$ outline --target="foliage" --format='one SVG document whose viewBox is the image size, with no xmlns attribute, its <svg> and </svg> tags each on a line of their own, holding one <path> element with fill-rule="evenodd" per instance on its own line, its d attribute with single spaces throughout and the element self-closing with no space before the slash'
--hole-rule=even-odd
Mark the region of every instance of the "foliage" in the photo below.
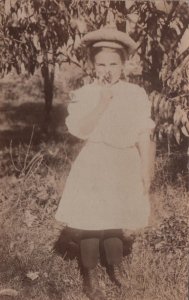
<svg viewBox="0 0 189 300">
<path fill-rule="evenodd" d="M 117 28 L 130 34 L 138 44 L 138 49 L 133 59 L 140 68 L 139 74 L 135 74 L 134 68 L 130 70 L 128 76 L 131 81 L 144 85 L 151 94 L 152 104 L 152 116 L 156 122 L 156 138 L 160 140 L 166 137 L 169 145 L 172 140 L 181 145 L 189 131 L 188 78 L 188 49 L 180 56 L 178 51 L 179 43 L 188 27 L 189 11 L 189 6 L 187 2 L 171 1 L 111 1 L 71 0 L 67 1 L 59 0 L 28 0 L 4 0 L 1 5 L 2 11 L 0 18 L 1 49 L 0 54 L 0 72 L 3 76 L 15 68 L 18 74 L 34 74 L 35 70 L 40 69 L 44 80 L 44 92 L 48 117 L 51 111 L 54 92 L 54 79 L 55 67 L 67 61 L 74 63 L 80 67 L 89 75 L 86 62 L 86 53 L 80 46 L 81 37 L 87 32 L 108 24 L 116 24 Z"/>
<path fill-rule="evenodd" d="M 131 35 L 139 42 L 138 52 L 142 66 L 141 78 L 148 91 L 151 92 L 150 98 L 152 103 L 152 117 L 156 124 L 155 135 L 157 140 L 161 143 L 167 144 L 168 154 L 179 145 L 182 150 L 186 151 L 187 147 L 187 138 L 189 134 L 189 113 L 188 92 L 189 76 L 188 69 L 189 63 L 188 56 L 188 48 L 180 56 L 178 51 L 179 43 L 188 27 L 188 22 L 189 8 L 188 3 L 175 1 L 172 2 L 168 1 L 160 2 L 156 1 L 136 2 L 130 9 L 132 13 L 137 13 L 138 20 Z"/>
<path fill-rule="evenodd" d="M 2 10 L 0 22 L 1 28 L 1 47 L 2 45 L 0 71 L 2 75 L 9 73 L 14 66 L 18 74 L 26 72 L 32 74 L 39 68 L 43 69 L 48 65 L 52 67 L 56 63 L 60 65 L 63 62 L 71 60 L 77 63 L 74 59 L 73 49 L 77 48 L 81 35 L 87 31 L 105 25 L 105 18 L 108 8 L 105 4 L 105 1 L 60 1 L 39 0 L 41 1 L 31 0 L 27 1 L 21 0 L 4 0 L 4 5 L 1 4 Z"/>
<path fill-rule="evenodd" d="M 58 54 L 59 48 L 67 43 L 69 37 L 68 26 L 69 19 L 68 18 L 67 9 L 64 3 L 58 3 L 55 1 L 34 1 L 36 0 L 27 1 L 15 0 L 17 1 L 5 0 L 1 16 L 1 32 L 2 38 L 1 43 L 2 49 L 0 54 L 1 56 L 0 70 L 3 75 L 11 71 L 14 66 L 18 74 L 34 74 L 35 70 L 39 68 L 44 79 L 44 90 L 47 114 L 51 109 L 53 97 L 54 77 L 54 73 L 55 63 L 58 62 Z"/>
<path fill-rule="evenodd" d="M 58 47 L 64 45 L 68 40 L 68 31 L 66 25 L 68 21 L 66 12 L 66 8 L 63 4 L 57 5 L 56 1 L 14 1 L 8 0 L 4 2 L 4 12 L 1 16 L 2 44 L 3 47 L 1 55 L 1 71 L 3 74 L 9 72 L 14 66 L 19 74 L 26 71 L 32 74 L 38 67 L 43 68 L 48 63 L 53 65 L 57 55 L 57 51 Z"/>
<path fill-rule="evenodd" d="M 182 145 L 185 150 L 187 150 L 187 141 L 189 125 L 188 117 L 189 119 L 188 113 L 189 109 L 186 105 L 187 98 L 180 96 L 176 97 L 177 103 L 174 98 L 166 98 L 164 95 L 160 94 L 153 97 L 153 104 L 152 108 L 154 114 L 157 113 L 155 118 L 156 122 L 155 134 L 157 139 L 162 144 L 167 138 L 167 148 L 169 155 L 171 152 L 171 148 L 177 145 Z"/>
<path fill-rule="evenodd" d="M 44 89 L 47 117 L 47 124 L 49 120 L 49 115 L 51 111 L 54 92 L 54 80 L 55 66 L 60 65 L 64 62 L 73 62 L 82 67 L 83 52 L 77 52 L 77 59 L 74 52 L 78 45 L 81 35 L 88 30 L 86 26 L 93 28 L 104 23 L 103 19 L 107 12 L 106 4 L 88 1 L 86 6 L 84 1 L 38 0 L 40 1 L 32 0 L 4 0 L 1 4 L 0 27 L 1 42 L 0 61 L 0 72 L 3 77 L 14 68 L 18 74 L 28 74 L 33 75 L 36 70 L 40 68 L 44 81 Z M 98 10 L 98 20 L 95 14 Z"/>
<path fill-rule="evenodd" d="M 183 145 L 183 147 L 187 148 L 187 138 L 185 138 L 189 136 L 189 88 L 188 90 L 189 76 L 188 70 L 189 64 L 189 60 L 187 56 L 182 63 L 172 72 L 170 72 L 166 78 L 163 83 L 164 87 L 161 93 L 156 91 L 153 91 L 150 96 L 150 98 L 152 105 L 152 117 L 156 123 L 156 129 L 155 133 L 157 138 L 160 142 L 164 141 L 167 137 L 168 145 L 168 150 L 169 154 L 171 145 L 175 142 L 179 145 Z"/>
<path fill-rule="evenodd" d="M 42 74 L 47 66 L 53 68 L 56 63 L 60 65 L 63 61 L 72 61 L 82 66 L 84 53 L 79 51 L 75 52 L 78 48 L 82 35 L 88 31 L 98 28 L 107 24 L 116 24 L 119 30 L 127 31 L 139 44 L 138 51 L 143 69 L 142 74 L 145 79 L 151 82 L 152 88 L 162 88 L 162 82 L 159 73 L 163 65 L 163 61 L 167 61 L 166 53 L 174 52 L 175 56 L 178 44 L 188 25 L 188 19 L 189 9 L 187 3 L 174 1 L 171 7 L 169 1 L 164 1 L 169 8 L 167 11 L 162 9 L 160 0 L 160 5 L 155 1 L 133 1 L 129 8 L 126 1 L 88 1 L 74 0 L 70 1 L 28 0 L 4 0 L 2 5 L 1 23 L 1 28 L 2 46 L 0 71 L 2 75 L 10 72 L 12 67 L 16 68 L 18 73 L 28 72 L 32 75 L 37 68 L 41 68 Z M 132 22 L 132 15 L 137 15 L 137 19 Z M 131 23 L 135 23 L 131 30 L 129 30 Z"/>
<path fill-rule="evenodd" d="M 157 5 L 157 1 L 145 1 L 140 3 L 136 1 L 132 8 L 132 12 L 138 14 L 138 20 L 136 25 L 132 34 L 135 39 L 140 42 L 139 51 L 138 50 L 143 66 L 143 74 L 144 78 L 151 82 L 153 89 L 162 90 L 162 81 L 160 76 L 159 78 L 159 73 L 163 66 L 163 62 L 167 62 L 170 53 L 173 53 L 172 61 L 176 58 L 178 45 L 184 33 L 188 26 L 188 20 L 189 8 L 187 3 L 183 2 L 179 3 L 178 1 L 173 1 L 170 8 L 170 1 L 163 1 L 168 5 L 169 3 L 169 10 L 161 10 Z M 174 68 L 174 65 L 169 66 L 171 72 Z"/>
</svg>

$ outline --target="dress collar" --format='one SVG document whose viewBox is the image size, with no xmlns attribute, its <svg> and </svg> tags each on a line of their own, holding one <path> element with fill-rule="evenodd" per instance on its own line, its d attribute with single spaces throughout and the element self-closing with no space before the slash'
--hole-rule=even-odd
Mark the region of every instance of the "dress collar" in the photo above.
<svg viewBox="0 0 189 300">
<path fill-rule="evenodd" d="M 115 87 L 124 81 L 120 79 L 118 80 L 113 84 L 108 86 L 111 88 Z M 99 84 L 97 79 L 94 79 L 93 84 L 94 85 L 99 87 L 103 87 L 103 86 Z"/>
</svg>

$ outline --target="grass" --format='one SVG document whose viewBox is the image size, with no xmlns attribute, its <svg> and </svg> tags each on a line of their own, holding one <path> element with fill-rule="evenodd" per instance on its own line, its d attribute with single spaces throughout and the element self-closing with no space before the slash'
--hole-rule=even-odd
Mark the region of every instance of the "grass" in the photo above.
<svg viewBox="0 0 189 300">
<path fill-rule="evenodd" d="M 1 122 L 4 126 L 0 134 L 2 142 L 0 152 L 1 159 L 0 166 L 1 187 L 0 198 L 0 292 L 5 289 L 15 289 L 19 294 L 13 297 L 0 294 L 0 300 L 13 298 L 17 300 L 88 300 L 82 292 L 82 280 L 78 265 L 77 259 L 66 253 L 57 253 L 54 249 L 57 233 L 54 215 L 72 162 L 82 146 L 81 142 L 72 138 L 66 133 L 63 124 L 65 113 L 64 103 L 55 99 L 54 116 L 59 110 L 59 118 L 55 121 L 54 130 L 59 134 L 47 136 L 43 134 L 40 113 L 44 104 L 36 101 L 40 93 L 40 87 L 36 88 L 35 94 L 31 95 L 32 102 L 26 101 L 30 88 L 23 92 L 21 83 L 15 86 L 16 91 L 7 97 L 4 92 L 1 118 Z M 117 288 L 109 279 L 104 267 L 98 265 L 98 275 L 101 287 L 106 290 L 107 299 L 148 300 L 187 300 L 188 288 L 189 214 L 189 193 L 181 175 L 175 182 L 170 182 L 169 166 L 171 160 L 167 157 L 159 155 L 156 164 L 156 173 L 151 200 L 152 209 L 151 226 L 142 231 L 137 232 L 131 253 L 124 257 L 124 267 L 127 285 L 120 293 Z M 32 107 L 33 111 L 28 120 L 25 107 Z M 13 103 L 11 97 L 15 97 L 17 91 L 20 101 Z M 30 147 L 28 147 L 34 122 L 35 127 Z M 11 138 L 13 140 L 11 149 L 10 144 Z M 22 122 L 18 122 L 22 116 Z"/>
</svg>

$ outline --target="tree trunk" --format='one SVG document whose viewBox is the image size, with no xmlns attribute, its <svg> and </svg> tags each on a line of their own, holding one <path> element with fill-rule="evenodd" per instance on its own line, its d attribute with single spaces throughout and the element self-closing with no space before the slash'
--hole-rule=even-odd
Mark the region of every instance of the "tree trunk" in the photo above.
<svg viewBox="0 0 189 300">
<path fill-rule="evenodd" d="M 42 69 L 42 74 L 44 81 L 44 88 L 45 106 L 45 130 L 48 132 L 51 125 L 51 119 L 52 107 L 54 92 L 54 70 L 55 66 L 50 67 L 49 64 L 45 64 Z"/>
</svg>

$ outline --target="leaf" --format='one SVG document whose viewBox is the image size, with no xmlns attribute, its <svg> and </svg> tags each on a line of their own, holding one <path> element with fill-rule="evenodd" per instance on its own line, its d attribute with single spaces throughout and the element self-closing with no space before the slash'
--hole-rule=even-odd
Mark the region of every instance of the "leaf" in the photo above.
<svg viewBox="0 0 189 300">
<path fill-rule="evenodd" d="M 173 127 L 174 125 L 173 124 L 169 124 L 169 126 L 167 128 L 167 132 L 168 136 L 172 136 L 173 132 Z"/>
<path fill-rule="evenodd" d="M 49 196 L 44 187 L 44 190 L 39 192 L 38 192 L 36 196 L 41 200 L 47 200 Z"/>
<path fill-rule="evenodd" d="M 70 22 L 70 26 L 74 31 L 77 27 L 77 22 L 75 18 L 71 18 Z"/>
<path fill-rule="evenodd" d="M 181 140 L 181 133 L 179 128 L 175 125 L 174 126 L 173 130 L 174 128 L 174 135 L 177 143 L 180 144 Z"/>
<path fill-rule="evenodd" d="M 31 2 L 29 2 L 27 6 L 28 12 L 30 16 L 34 13 L 34 10 L 31 4 Z"/>
<path fill-rule="evenodd" d="M 31 214 L 30 210 L 26 210 L 25 215 L 25 224 L 28 225 L 26 226 L 30 228 L 35 220 L 37 219 L 37 217 Z"/>
<path fill-rule="evenodd" d="M 95 22 L 95 16 L 93 12 L 91 12 L 90 17 L 91 21 Z"/>
<path fill-rule="evenodd" d="M 78 34 L 76 34 L 75 39 L 74 45 L 74 49 L 78 49 L 81 44 L 81 40 Z"/>
<path fill-rule="evenodd" d="M 31 16 L 30 19 L 32 23 L 36 23 L 37 22 L 35 16 Z"/>
<path fill-rule="evenodd" d="M 27 16 L 27 6 L 22 6 L 21 13 L 20 12 L 20 17 L 22 20 L 26 18 Z"/>
<path fill-rule="evenodd" d="M 27 278 L 28 278 L 32 280 L 32 281 L 36 280 L 39 276 L 39 272 L 36 272 L 30 271 L 26 274 Z"/>
<path fill-rule="evenodd" d="M 61 48 L 61 53 L 65 56 L 67 56 L 67 49 L 66 45 L 63 45 Z"/>
<path fill-rule="evenodd" d="M 158 10 L 163 12 L 167 14 L 169 14 L 172 8 L 172 3 L 169 3 L 169 4 L 165 1 L 163 1 L 155 0 L 154 3 L 157 9 Z"/>
<path fill-rule="evenodd" d="M 107 16 L 107 23 L 112 24 L 115 22 L 115 18 L 113 12 L 110 10 L 109 9 Z"/>
<path fill-rule="evenodd" d="M 106 9 L 105 7 L 101 6 L 100 9 L 100 13 L 103 15 L 105 13 Z"/>
<path fill-rule="evenodd" d="M 175 111 L 173 118 L 174 124 L 177 126 L 179 126 L 181 122 L 182 118 L 182 112 L 181 105 L 177 105 Z"/>
<path fill-rule="evenodd" d="M 17 293 L 19 292 L 13 289 L 3 289 L 1 290 L 0 291 L 0 295 L 8 296 L 13 297 L 17 297 L 19 293 Z"/>
<path fill-rule="evenodd" d="M 130 74 L 137 76 L 137 75 L 141 75 L 142 73 L 142 67 L 140 63 L 141 62 L 136 59 L 131 59 L 129 60 L 125 63 L 124 70 L 124 72 L 125 76 L 132 75 Z"/>
<path fill-rule="evenodd" d="M 181 122 L 184 127 L 189 121 L 189 113 L 188 115 L 189 111 L 185 110 L 187 111 L 183 110 L 182 111 Z"/>
<path fill-rule="evenodd" d="M 159 141 L 163 142 L 161 141 L 163 141 L 164 130 L 163 126 L 161 127 L 160 128 L 158 133 L 158 137 Z"/>
<path fill-rule="evenodd" d="M 67 48 L 72 47 L 74 43 L 74 41 L 72 37 L 70 36 L 67 42 Z"/>
<path fill-rule="evenodd" d="M 15 244 L 15 242 L 11 241 L 10 243 L 10 247 L 9 247 L 11 251 L 13 251 Z"/>
<path fill-rule="evenodd" d="M 184 136 L 185 135 L 187 137 L 189 137 L 189 133 L 184 125 L 183 127 L 182 125 L 181 130 Z"/>
<path fill-rule="evenodd" d="M 24 63 L 22 61 L 21 66 L 21 73 L 24 74 L 26 73 L 26 69 Z"/>
<path fill-rule="evenodd" d="M 77 23 L 77 28 L 80 34 L 83 34 L 87 32 L 87 27 L 86 22 L 82 19 L 78 19 L 76 25 Z"/>
<path fill-rule="evenodd" d="M 37 57 L 37 61 L 40 65 L 43 61 L 43 57 L 40 53 Z"/>
<path fill-rule="evenodd" d="M 48 30 L 46 27 L 43 32 L 43 36 L 45 39 L 48 31 Z"/>
<path fill-rule="evenodd" d="M 53 156 L 55 157 L 58 153 L 59 151 L 58 147 L 57 149 L 53 150 L 55 151 L 48 149 L 48 153 Z"/>
<path fill-rule="evenodd" d="M 19 180 L 16 176 L 12 175 L 11 177 L 10 175 L 9 182 L 12 184 L 18 184 Z"/>
<path fill-rule="evenodd" d="M 21 20 L 22 18 L 22 12 L 20 8 L 17 10 L 17 14 L 18 20 Z"/>
<path fill-rule="evenodd" d="M 11 7 L 14 7 L 17 1 L 18 0 L 11 0 Z"/>
<path fill-rule="evenodd" d="M 33 241 L 29 244 L 30 253 L 31 251 L 32 253 L 35 248 L 35 245 Z"/>
<path fill-rule="evenodd" d="M 40 46 L 39 39 L 37 34 L 34 34 L 33 39 L 33 43 L 36 49 L 39 50 L 40 50 Z"/>
<path fill-rule="evenodd" d="M 9 0 L 5 0 L 5 14 L 9 15 L 8 14 L 10 13 L 11 7 L 11 1 Z"/>
</svg>

